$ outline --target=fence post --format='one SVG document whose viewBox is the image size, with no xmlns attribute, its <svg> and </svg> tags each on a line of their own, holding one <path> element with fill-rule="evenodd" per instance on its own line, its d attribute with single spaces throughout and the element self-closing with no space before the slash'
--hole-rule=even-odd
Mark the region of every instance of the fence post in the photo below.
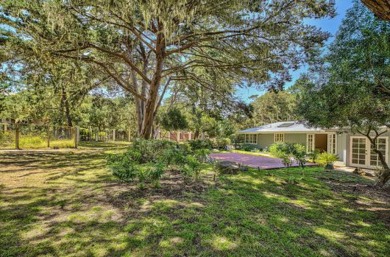
<svg viewBox="0 0 390 257">
<path fill-rule="evenodd" d="M 50 127 L 48 124 L 47 129 L 47 147 L 50 148 Z"/>
<path fill-rule="evenodd" d="M 116 131 L 117 130 L 113 129 L 113 141 L 116 141 Z"/>
<path fill-rule="evenodd" d="M 75 128 L 74 126 L 75 139 L 74 137 L 75 143 L 74 141 L 75 145 L 75 148 L 78 148 L 79 140 L 79 128 L 77 125 Z"/>
<path fill-rule="evenodd" d="M 15 148 L 19 150 L 20 150 L 19 141 L 20 134 L 19 125 L 18 123 L 15 123 Z"/>
<path fill-rule="evenodd" d="M 128 134 L 128 141 L 131 142 L 131 130 L 129 127 Z"/>
</svg>

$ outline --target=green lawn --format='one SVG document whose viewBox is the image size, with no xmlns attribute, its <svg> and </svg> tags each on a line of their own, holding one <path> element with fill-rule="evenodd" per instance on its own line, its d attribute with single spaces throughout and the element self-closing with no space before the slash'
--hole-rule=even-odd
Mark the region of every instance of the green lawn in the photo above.
<svg viewBox="0 0 390 257">
<path fill-rule="evenodd" d="M 169 174 L 162 182 L 162 188 L 141 190 L 135 185 L 118 182 L 105 167 L 104 152 L 110 147 L 98 151 L 85 149 L 79 152 L 0 156 L 0 256 L 388 256 L 390 247 L 390 213 L 389 194 L 363 186 L 372 182 L 356 175 L 339 172 L 324 172 L 319 168 L 306 168 L 303 177 L 300 169 L 287 169 L 268 171 L 251 171 L 237 175 L 226 175 L 213 182 L 211 169 L 204 171 L 202 183 L 185 183 L 178 174 Z"/>
</svg>

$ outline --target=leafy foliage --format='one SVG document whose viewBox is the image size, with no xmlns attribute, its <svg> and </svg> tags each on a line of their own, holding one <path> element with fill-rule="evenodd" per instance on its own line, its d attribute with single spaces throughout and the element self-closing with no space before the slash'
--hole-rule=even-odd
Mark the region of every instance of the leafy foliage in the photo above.
<svg viewBox="0 0 390 257">
<path fill-rule="evenodd" d="M 113 154 L 108 156 L 107 161 L 108 166 L 110 167 L 112 171 L 114 176 L 116 176 L 122 180 L 127 181 L 133 181 L 137 176 L 137 172 L 138 172 L 134 161 L 132 157 L 126 154 Z"/>
<path fill-rule="evenodd" d="M 258 146 L 260 145 L 249 143 L 239 143 L 235 144 L 236 148 L 244 151 L 251 152 L 259 151 L 263 150 Z"/>
<path fill-rule="evenodd" d="M 192 150 L 207 149 L 211 150 L 213 146 L 213 144 L 211 140 L 207 139 L 201 140 L 203 139 L 198 139 L 194 140 L 189 140 L 188 142 L 190 145 L 192 149 Z"/>
<path fill-rule="evenodd" d="M 312 68 L 318 75 L 317 77 L 307 76 L 301 79 L 307 89 L 303 94 L 299 109 L 306 120 L 313 125 L 326 128 L 333 127 L 345 128 L 349 127 L 352 132 L 366 136 L 371 143 L 380 160 L 384 170 L 377 183 L 383 186 L 390 178 L 390 169 L 386 159 L 381 152 L 376 150 L 376 139 L 390 127 L 390 71 L 389 67 L 390 51 L 390 23 L 378 20 L 360 1 L 355 1 L 353 6 L 348 12 L 340 27 L 335 40 L 330 46 L 324 65 Z"/>
<path fill-rule="evenodd" d="M 331 165 L 332 164 L 338 160 L 338 156 L 330 153 L 325 152 L 320 154 L 319 155 L 317 159 L 317 163 L 323 166 Z"/>
<path fill-rule="evenodd" d="M 132 181 L 136 180 L 141 188 L 145 188 L 146 183 L 150 182 L 156 187 L 160 187 L 160 180 L 166 171 L 174 169 L 180 171 L 187 177 L 192 177 L 196 180 L 200 179 L 201 163 L 207 161 L 210 151 L 205 148 L 192 148 L 188 145 L 164 140 L 145 140 L 139 139 L 132 144 L 125 153 L 112 155 L 108 155 L 107 163 L 115 176 L 124 181 Z"/>
<path fill-rule="evenodd" d="M 283 143 L 279 142 L 279 143 L 272 144 L 269 148 L 270 153 L 274 156 L 282 159 L 284 165 L 287 167 L 291 166 L 293 158 L 297 162 L 299 166 L 303 168 L 306 162 L 306 150 L 305 146 L 299 144 L 289 143 Z"/>
<path fill-rule="evenodd" d="M 163 128 L 169 131 L 172 130 L 183 130 L 188 128 L 188 124 L 185 116 L 183 115 L 182 114 L 180 110 L 176 108 L 173 108 L 163 115 L 162 119 L 161 124 Z"/>
<path fill-rule="evenodd" d="M 249 120 L 246 125 L 258 126 L 260 125 L 272 123 L 280 121 L 298 120 L 299 116 L 296 109 L 297 104 L 297 100 L 296 95 L 288 91 L 270 91 L 261 96 L 257 98 L 251 103 L 253 110 L 252 115 L 252 119 Z"/>
<path fill-rule="evenodd" d="M 137 130 L 140 136 L 149 139 L 160 104 L 166 92 L 172 91 L 181 83 L 179 90 L 206 88 L 223 95 L 231 93 L 234 86 L 253 83 L 275 85 L 279 88 L 290 78 L 289 71 L 297 68 L 308 60 L 330 35 L 304 23 L 305 18 L 320 18 L 334 15 L 334 2 L 319 0 L 301 1 L 246 1 L 234 0 L 221 2 L 212 0 L 200 1 L 183 0 L 178 2 L 154 0 L 150 1 L 136 0 L 130 2 L 126 0 L 108 1 L 103 0 L 89 1 L 41 1 L 3 0 L 0 9 L 0 22 L 8 25 L 1 30 L 1 47 L 0 58 L 8 60 L 7 49 L 19 53 L 14 57 L 29 62 L 32 58 L 52 64 L 66 61 L 78 65 L 82 64 L 96 74 L 100 74 L 133 96 L 136 102 Z"/>
</svg>

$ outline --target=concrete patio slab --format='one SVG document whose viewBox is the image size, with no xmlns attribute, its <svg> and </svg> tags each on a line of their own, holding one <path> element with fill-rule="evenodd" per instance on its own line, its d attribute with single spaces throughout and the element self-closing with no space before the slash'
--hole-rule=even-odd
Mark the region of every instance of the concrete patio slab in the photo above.
<svg viewBox="0 0 390 257">
<path fill-rule="evenodd" d="M 261 156 L 256 156 L 247 154 L 235 153 L 213 153 L 209 155 L 211 156 L 210 157 L 216 160 L 222 160 L 236 162 L 241 164 L 245 166 L 262 169 L 271 169 L 282 168 L 286 167 L 283 164 L 281 159 L 269 157 Z M 307 163 L 306 167 L 307 166 L 311 166 L 316 164 L 311 163 Z M 298 166 L 298 164 L 294 162 L 292 166 Z"/>
</svg>

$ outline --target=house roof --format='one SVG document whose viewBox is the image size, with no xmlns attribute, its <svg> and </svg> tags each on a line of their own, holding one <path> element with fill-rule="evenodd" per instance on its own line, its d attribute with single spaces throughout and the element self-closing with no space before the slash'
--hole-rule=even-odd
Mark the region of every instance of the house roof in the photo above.
<svg viewBox="0 0 390 257">
<path fill-rule="evenodd" d="M 310 132 L 325 132 L 325 130 L 320 128 L 311 127 L 307 125 L 303 122 L 295 121 L 282 121 L 284 122 L 279 122 L 268 124 L 262 126 L 251 128 L 246 129 L 238 132 L 240 134 L 248 134 L 269 133 L 273 133 L 278 132 L 282 133 L 289 132 L 295 132 L 299 133 Z"/>
</svg>

